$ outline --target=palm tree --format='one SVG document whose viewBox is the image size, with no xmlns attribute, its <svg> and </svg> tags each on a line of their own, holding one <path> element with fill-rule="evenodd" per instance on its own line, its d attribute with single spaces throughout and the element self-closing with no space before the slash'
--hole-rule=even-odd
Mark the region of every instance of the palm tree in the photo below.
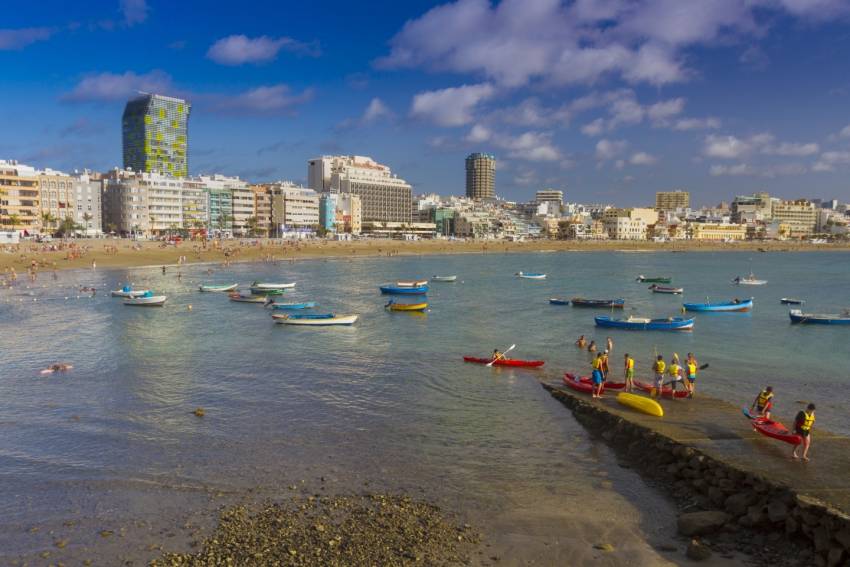
<svg viewBox="0 0 850 567">
<path fill-rule="evenodd" d="M 83 218 L 86 224 L 85 229 L 91 228 L 89 224 L 93 217 L 90 213 L 86 212 L 83 214 Z"/>
<path fill-rule="evenodd" d="M 44 227 L 50 228 L 55 223 L 57 219 L 53 214 L 49 212 L 43 212 L 41 216 L 42 222 Z"/>
<path fill-rule="evenodd" d="M 16 226 L 20 224 L 20 216 L 17 214 L 10 214 L 7 219 L 9 224 L 11 225 L 13 230 L 14 230 Z"/>
<path fill-rule="evenodd" d="M 248 236 L 256 236 L 257 231 L 259 222 L 257 216 L 251 216 L 246 219 L 246 226 L 248 230 Z"/>
</svg>

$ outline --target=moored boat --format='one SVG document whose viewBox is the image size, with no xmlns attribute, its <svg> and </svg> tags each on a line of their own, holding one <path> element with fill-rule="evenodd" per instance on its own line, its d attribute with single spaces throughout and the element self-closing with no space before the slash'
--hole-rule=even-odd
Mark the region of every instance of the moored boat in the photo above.
<svg viewBox="0 0 850 567">
<path fill-rule="evenodd" d="M 683 306 L 686 311 L 707 312 L 737 312 L 748 311 L 752 309 L 754 302 L 753 298 L 749 298 L 741 300 L 737 298 L 728 302 L 706 303 L 683 303 Z"/>
<path fill-rule="evenodd" d="M 805 301 L 801 299 L 784 297 L 780 299 L 780 303 L 782 304 L 793 305 L 802 305 Z"/>
<path fill-rule="evenodd" d="M 790 309 L 789 314 L 792 323 L 807 324 L 842 325 L 850 325 L 850 310 L 846 310 L 840 314 L 804 313 L 799 309 Z"/>
<path fill-rule="evenodd" d="M 238 293 L 229 293 L 228 298 L 232 301 L 237 302 L 252 303 L 265 304 L 270 300 L 264 295 L 242 295 Z"/>
<path fill-rule="evenodd" d="M 624 308 L 625 300 L 621 298 L 613 299 L 588 299 L 577 297 L 572 297 L 571 302 L 574 307 L 612 308 Z"/>
<path fill-rule="evenodd" d="M 756 279 L 752 271 L 749 275 L 744 277 L 738 276 L 732 280 L 732 283 L 739 285 L 765 285 L 768 283 L 767 280 Z"/>
<path fill-rule="evenodd" d="M 436 282 L 455 282 L 457 279 L 457 275 L 441 276 L 436 275 L 432 276 L 431 281 Z"/>
<path fill-rule="evenodd" d="M 284 294 L 286 290 L 282 289 L 273 289 L 259 288 L 251 287 L 250 290 L 251 294 L 259 296 L 279 296 Z"/>
<path fill-rule="evenodd" d="M 658 318 L 654 319 L 629 316 L 629 318 L 617 319 L 607 316 L 597 316 L 595 319 L 595 324 L 600 327 L 615 328 L 630 330 L 655 330 L 678 331 L 692 330 L 694 323 L 694 318 L 671 317 L 667 318 Z"/>
<path fill-rule="evenodd" d="M 382 294 L 414 295 L 423 295 L 427 293 L 429 289 L 429 285 L 413 286 L 400 286 L 393 284 L 386 284 L 379 287 Z"/>
<path fill-rule="evenodd" d="M 429 304 L 427 302 L 411 303 L 396 303 L 393 301 L 391 301 L 384 306 L 391 311 L 407 312 L 416 311 L 424 311 L 428 308 Z"/>
<path fill-rule="evenodd" d="M 411 288 L 425 286 L 428 284 L 428 280 L 420 280 L 416 281 L 399 281 L 394 284 L 398 287 Z"/>
<path fill-rule="evenodd" d="M 748 408 L 742 408 L 746 418 L 750 419 L 754 430 L 765 436 L 785 442 L 794 445 L 799 445 L 802 441 L 802 437 L 798 434 L 790 432 L 785 425 L 780 422 L 768 419 L 764 417 L 752 415 Z"/>
<path fill-rule="evenodd" d="M 149 292 L 151 290 L 133 290 L 130 286 L 126 286 L 120 290 L 115 290 L 111 291 L 111 296 L 116 297 L 130 298 L 134 297 L 138 297 L 143 295 Z"/>
<path fill-rule="evenodd" d="M 293 302 L 283 303 L 273 302 L 268 305 L 273 309 L 280 310 L 298 310 L 309 309 L 313 308 L 317 306 L 317 302 Z"/>
<path fill-rule="evenodd" d="M 643 275 L 639 275 L 636 279 L 636 281 L 647 283 L 663 283 L 667 284 L 671 283 L 672 279 L 671 277 L 658 276 L 648 277 Z"/>
<path fill-rule="evenodd" d="M 515 274 L 518 278 L 526 279 L 541 280 L 546 279 L 546 274 L 538 273 L 527 273 L 520 271 Z"/>
<path fill-rule="evenodd" d="M 548 303 L 555 305 L 567 305 L 571 302 L 569 300 L 565 299 L 554 298 L 550 298 Z"/>
<path fill-rule="evenodd" d="M 684 290 L 680 287 L 670 287 L 660 286 L 656 284 L 652 284 L 649 288 L 653 293 L 666 294 L 682 294 Z"/>
<path fill-rule="evenodd" d="M 167 299 L 167 296 L 156 296 L 152 294 L 153 293 L 149 291 L 143 295 L 135 297 L 129 297 L 124 299 L 123 304 L 129 306 L 163 306 Z"/>
<path fill-rule="evenodd" d="M 229 292 L 235 290 L 238 286 L 238 282 L 233 284 L 216 285 L 214 284 L 202 284 L 198 287 L 200 292 Z"/>
<path fill-rule="evenodd" d="M 492 358 L 488 358 L 468 356 L 463 356 L 464 361 L 479 364 L 489 364 L 493 362 L 492 366 L 524 367 L 540 367 L 546 363 L 542 360 L 532 361 L 513 359 L 501 359 L 494 362 Z"/>
<path fill-rule="evenodd" d="M 356 322 L 359 316 L 356 314 L 338 315 L 333 313 L 316 315 L 298 314 L 273 314 L 272 317 L 276 323 L 281 324 L 307 326 L 320 326 L 351 325 Z"/>
<path fill-rule="evenodd" d="M 291 289 L 296 286 L 296 282 L 286 283 L 263 283 L 255 281 L 249 286 L 252 292 L 255 290 L 264 291 L 280 290 Z"/>
</svg>

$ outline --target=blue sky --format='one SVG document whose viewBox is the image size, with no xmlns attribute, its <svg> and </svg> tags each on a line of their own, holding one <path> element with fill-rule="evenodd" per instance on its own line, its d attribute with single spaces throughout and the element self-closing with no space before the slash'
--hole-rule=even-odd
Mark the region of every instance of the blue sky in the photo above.
<svg viewBox="0 0 850 567">
<path fill-rule="evenodd" d="M 463 193 L 465 155 L 474 150 L 498 155 L 497 194 L 522 201 L 544 186 L 564 189 L 568 199 L 633 205 L 650 202 L 656 190 L 688 188 L 697 204 L 712 204 L 761 189 L 779 195 L 850 199 L 850 4 L 849 0 L 501 0 L 346 2 L 228 2 L 117 0 L 83 2 L 6 0 L 0 31 L 0 157 L 65 170 L 85 167 L 102 170 L 121 165 L 120 118 L 125 100 L 138 89 L 185 97 L 193 104 L 189 130 L 190 172 L 236 174 L 252 181 L 306 178 L 306 159 L 326 153 L 370 155 L 413 184 L 417 192 Z"/>
</svg>

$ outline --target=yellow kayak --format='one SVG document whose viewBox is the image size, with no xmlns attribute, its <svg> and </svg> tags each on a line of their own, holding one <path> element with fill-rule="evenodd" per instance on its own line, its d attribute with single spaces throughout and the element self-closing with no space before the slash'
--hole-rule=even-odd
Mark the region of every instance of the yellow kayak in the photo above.
<svg viewBox="0 0 850 567">
<path fill-rule="evenodd" d="M 664 415 L 663 408 L 656 401 L 644 396 L 623 392 L 617 394 L 617 400 L 620 404 L 650 415 L 661 417 Z"/>
<path fill-rule="evenodd" d="M 427 309 L 429 304 L 425 302 L 420 303 L 389 303 L 386 307 L 392 311 L 423 311 Z"/>
</svg>

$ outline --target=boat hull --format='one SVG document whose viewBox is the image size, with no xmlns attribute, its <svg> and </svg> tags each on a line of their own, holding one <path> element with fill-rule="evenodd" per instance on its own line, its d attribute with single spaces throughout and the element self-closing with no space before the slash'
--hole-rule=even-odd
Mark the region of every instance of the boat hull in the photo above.
<svg viewBox="0 0 850 567">
<path fill-rule="evenodd" d="M 674 390 L 669 386 L 663 386 L 661 393 L 661 397 L 668 398 L 684 398 L 688 397 L 689 393 L 683 390 Z M 655 389 L 654 385 L 647 383 L 638 381 L 634 381 L 634 386 L 638 389 L 645 392 L 650 393 Z"/>
<path fill-rule="evenodd" d="M 683 306 L 686 311 L 699 312 L 742 312 L 751 310 L 753 306 L 753 298 L 740 301 L 737 303 L 732 302 L 714 303 L 684 303 Z"/>
<path fill-rule="evenodd" d="M 199 285 L 199 292 L 229 292 L 235 290 L 238 286 L 238 284 L 233 284 L 231 285 L 220 285 L 222 286 L 214 285 Z"/>
<path fill-rule="evenodd" d="M 790 305 L 801 305 L 805 302 L 804 301 L 800 299 L 790 298 L 781 298 L 780 301 L 781 304 Z"/>
<path fill-rule="evenodd" d="M 122 290 L 115 290 L 110 292 L 112 297 L 132 298 L 142 296 L 150 290 L 138 290 L 130 291 L 126 292 Z"/>
<path fill-rule="evenodd" d="M 653 293 L 664 294 L 669 294 L 680 295 L 684 292 L 683 288 L 674 288 L 662 287 L 653 285 L 649 288 Z"/>
<path fill-rule="evenodd" d="M 666 319 L 636 319 L 632 320 L 624 319 L 615 319 L 605 316 L 597 316 L 595 319 L 595 324 L 600 327 L 630 330 L 647 330 L 670 331 L 685 331 L 692 330 L 694 323 L 694 318 L 686 319 L 677 317 Z"/>
<path fill-rule="evenodd" d="M 123 301 L 123 304 L 127 306 L 141 306 L 150 307 L 163 306 L 167 299 L 167 296 L 154 296 L 152 297 L 144 297 L 128 298 Z"/>
<path fill-rule="evenodd" d="M 617 401 L 622 405 L 643 413 L 657 417 L 663 417 L 664 414 L 663 409 L 656 401 L 646 397 L 626 392 L 620 392 L 617 396 Z"/>
<path fill-rule="evenodd" d="M 431 279 L 432 282 L 442 282 L 447 283 L 454 282 L 458 279 L 456 275 L 451 275 L 453 276 L 433 276 Z"/>
<path fill-rule="evenodd" d="M 309 326 L 313 327 L 324 326 L 349 326 L 354 324 L 358 320 L 359 315 L 341 315 L 328 318 L 295 318 L 287 316 L 274 316 L 275 323 L 281 324 L 299 326 Z"/>
<path fill-rule="evenodd" d="M 549 303 L 555 305 L 569 305 L 569 300 L 553 298 L 549 298 Z"/>
<path fill-rule="evenodd" d="M 532 368 L 544 366 L 545 361 L 530 361 L 514 359 L 508 359 L 506 360 L 499 360 L 493 363 L 492 366 L 521 367 L 527 367 Z M 492 358 L 486 358 L 467 356 L 463 356 L 464 362 L 468 362 L 480 364 L 488 364 L 492 362 Z"/>
<path fill-rule="evenodd" d="M 270 308 L 277 310 L 300 310 L 313 308 L 317 306 L 317 302 L 303 302 L 301 303 L 274 303 L 270 304 Z"/>
<path fill-rule="evenodd" d="M 267 291 L 274 290 L 280 290 L 291 289 L 295 287 L 297 283 L 293 282 L 294 283 L 284 283 L 280 284 L 266 283 L 255 283 L 250 286 L 252 291 L 255 289 Z"/>
<path fill-rule="evenodd" d="M 387 308 L 391 311 L 401 312 L 422 311 L 426 310 L 430 304 L 423 302 L 422 303 L 400 304 L 395 303 L 387 305 Z"/>
<path fill-rule="evenodd" d="M 517 275 L 519 278 L 524 279 L 538 280 L 542 280 L 546 279 L 546 274 L 528 274 L 521 272 L 520 271 Z"/>
<path fill-rule="evenodd" d="M 799 324 L 841 325 L 850 325 L 850 316 L 844 316 L 837 314 L 810 314 L 804 313 L 799 310 L 792 310 L 788 312 L 792 323 Z"/>
<path fill-rule="evenodd" d="M 228 296 L 231 301 L 235 302 L 254 303 L 263 304 L 267 302 L 267 298 L 264 296 L 245 296 L 237 294 L 232 294 Z"/>
<path fill-rule="evenodd" d="M 395 295 L 426 295 L 429 289 L 427 285 L 416 287 L 399 287 L 386 285 L 388 286 L 380 286 L 380 290 L 382 294 Z"/>
<path fill-rule="evenodd" d="M 625 300 L 623 299 L 600 300 L 577 298 L 572 298 L 571 301 L 573 307 L 602 308 L 624 308 Z"/>
<path fill-rule="evenodd" d="M 672 278 L 668 277 L 650 277 L 638 276 L 637 281 L 645 283 L 663 283 L 668 284 L 672 282 Z"/>
</svg>

